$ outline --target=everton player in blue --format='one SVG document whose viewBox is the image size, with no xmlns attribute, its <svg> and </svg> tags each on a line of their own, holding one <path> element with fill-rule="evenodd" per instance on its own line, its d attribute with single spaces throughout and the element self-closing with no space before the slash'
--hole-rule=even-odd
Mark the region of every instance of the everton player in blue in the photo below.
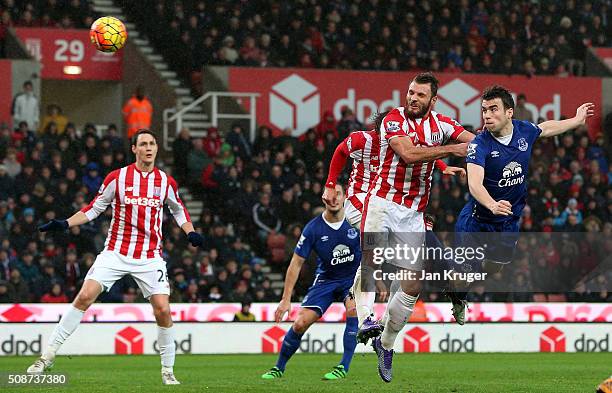
<svg viewBox="0 0 612 393">
<path fill-rule="evenodd" d="M 344 207 L 345 194 L 341 185 L 335 185 L 337 195 L 329 203 L 324 200 L 325 210 L 323 214 L 310 221 L 305 227 L 296 247 L 286 275 L 282 299 L 275 313 L 275 319 L 277 323 L 281 321 L 285 313 L 289 312 L 292 293 L 303 264 L 313 250 L 317 255 L 317 267 L 315 280 L 304 298 L 296 320 L 285 335 L 276 366 L 261 376 L 265 379 L 275 379 L 283 376 L 286 364 L 300 346 L 301 339 L 306 330 L 324 314 L 333 301 L 342 301 L 346 308 L 346 324 L 343 340 L 344 352 L 341 362 L 322 378 L 330 380 L 346 378 L 357 343 L 356 336 L 358 329 L 358 322 L 355 302 L 349 291 L 352 286 L 361 258 L 360 240 L 359 231 L 351 226 L 345 218 Z"/>
<path fill-rule="evenodd" d="M 460 246 L 488 244 L 484 252 L 484 261 L 457 266 L 454 270 L 493 273 L 500 271 L 504 264 L 511 262 L 518 237 L 519 222 L 527 197 L 527 182 L 530 158 L 533 146 L 538 137 L 551 137 L 576 128 L 585 123 L 588 118 L 594 115 L 594 104 L 586 103 L 577 108 L 575 117 L 565 120 L 550 120 L 537 125 L 527 121 L 513 120 L 514 101 L 509 91 L 502 86 L 492 86 L 484 91 L 482 98 L 482 114 L 485 129 L 470 143 L 466 157 L 470 198 L 457 219 L 456 230 Z M 466 292 L 448 294 L 453 303 L 453 315 L 458 323 L 462 325 L 465 321 Z"/>
</svg>

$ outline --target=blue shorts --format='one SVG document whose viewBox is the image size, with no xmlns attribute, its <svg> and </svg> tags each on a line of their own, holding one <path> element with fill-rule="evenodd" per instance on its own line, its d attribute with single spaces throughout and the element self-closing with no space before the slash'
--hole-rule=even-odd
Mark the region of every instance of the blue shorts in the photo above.
<svg viewBox="0 0 612 393">
<path fill-rule="evenodd" d="M 354 278 L 338 280 L 322 279 L 317 276 L 313 284 L 309 289 L 300 306 L 314 309 L 321 317 L 333 302 L 338 301 L 344 302 L 349 295 L 349 291 L 353 285 Z"/>
<path fill-rule="evenodd" d="M 513 258 L 514 252 L 519 236 L 519 218 L 513 218 L 500 222 L 482 222 L 472 215 L 471 209 L 464 208 L 461 212 L 457 220 L 455 228 L 456 235 L 455 242 L 456 247 L 484 247 L 484 259 L 490 262 L 502 264 L 507 264 L 511 262 Z"/>
</svg>

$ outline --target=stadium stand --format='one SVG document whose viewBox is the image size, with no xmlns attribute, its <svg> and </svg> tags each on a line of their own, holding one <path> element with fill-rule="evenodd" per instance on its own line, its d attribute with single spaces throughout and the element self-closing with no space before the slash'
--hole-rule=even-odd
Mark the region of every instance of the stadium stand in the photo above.
<svg viewBox="0 0 612 393">
<path fill-rule="evenodd" d="M 301 67 L 381 70 L 427 70 L 448 72 L 546 75 L 583 75 L 586 49 L 591 46 L 609 46 L 612 38 L 606 31 L 610 18 L 609 2 L 584 0 L 561 2 L 504 1 L 492 2 L 465 0 L 454 2 L 446 0 L 432 2 L 383 0 L 335 1 L 308 0 L 281 2 L 268 0 L 209 2 L 192 0 L 186 1 L 130 0 L 125 3 L 126 12 L 157 47 L 178 73 L 188 80 L 192 72 L 199 73 L 204 65 L 222 65 L 276 67 Z M 157 30 L 150 20 L 163 20 L 172 29 Z"/>
</svg>

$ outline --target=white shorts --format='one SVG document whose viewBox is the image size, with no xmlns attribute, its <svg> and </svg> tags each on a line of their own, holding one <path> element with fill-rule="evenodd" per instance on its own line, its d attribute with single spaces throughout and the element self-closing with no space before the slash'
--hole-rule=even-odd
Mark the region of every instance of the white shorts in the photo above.
<svg viewBox="0 0 612 393">
<path fill-rule="evenodd" d="M 161 294 L 170 295 L 170 288 L 165 261 L 159 257 L 148 259 L 135 259 L 124 256 L 116 252 L 105 250 L 99 254 L 87 274 L 86 279 L 91 279 L 97 281 L 102 287 L 104 291 L 109 291 L 113 284 L 124 276 L 128 274 L 132 276 L 146 299 L 149 299 L 152 295 Z"/>
<path fill-rule="evenodd" d="M 403 251 L 393 253 L 394 257 L 385 261 L 399 267 L 411 270 L 421 270 L 423 266 L 423 259 L 414 255 L 423 255 L 413 253 L 418 251 L 422 252 L 425 240 L 425 225 L 423 213 L 377 196 L 370 196 L 364 209 L 363 236 L 363 250 L 371 250 L 378 248 L 395 248 L 399 246 Z M 414 249 L 405 253 L 406 249 Z"/>
<path fill-rule="evenodd" d="M 360 193 L 352 196 L 346 199 L 344 203 L 345 216 L 350 225 L 360 230 L 361 225 L 362 215 L 362 209 L 354 205 L 359 203 L 363 207 L 367 193 Z M 352 199 L 357 199 L 353 203 Z"/>
</svg>

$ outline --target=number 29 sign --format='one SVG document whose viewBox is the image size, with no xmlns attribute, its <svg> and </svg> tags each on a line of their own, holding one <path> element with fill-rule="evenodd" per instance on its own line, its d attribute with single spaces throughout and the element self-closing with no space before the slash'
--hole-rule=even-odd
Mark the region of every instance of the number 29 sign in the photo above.
<svg viewBox="0 0 612 393">
<path fill-rule="evenodd" d="M 32 28 L 16 28 L 15 31 L 17 36 L 27 49 L 33 58 L 41 63 L 41 79 L 100 80 L 118 81 L 122 79 L 122 71 L 123 51 L 112 53 L 105 53 L 98 51 L 89 43 L 89 30 Z"/>
</svg>

